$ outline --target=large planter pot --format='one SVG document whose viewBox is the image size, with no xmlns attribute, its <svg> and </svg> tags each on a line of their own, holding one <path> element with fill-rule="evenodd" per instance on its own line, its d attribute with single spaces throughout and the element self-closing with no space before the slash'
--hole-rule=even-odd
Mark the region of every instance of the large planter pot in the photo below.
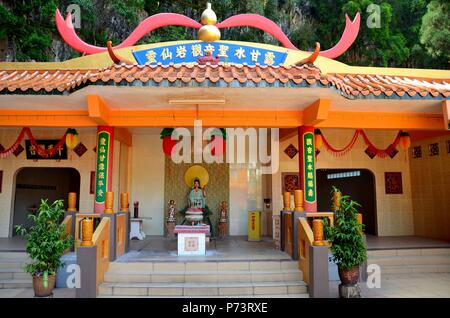
<svg viewBox="0 0 450 318">
<path fill-rule="evenodd" d="M 343 285 L 355 285 L 358 281 L 360 272 L 359 267 L 360 266 L 356 266 L 350 269 L 343 269 L 339 268 L 338 271 L 339 276 L 341 281 Z"/>
<path fill-rule="evenodd" d="M 42 276 L 33 276 L 33 287 L 35 295 L 35 296 L 40 297 L 47 297 L 51 295 L 53 290 L 55 286 L 56 279 L 56 275 L 48 275 L 48 284 L 46 289 L 44 286 L 44 277 Z"/>
</svg>

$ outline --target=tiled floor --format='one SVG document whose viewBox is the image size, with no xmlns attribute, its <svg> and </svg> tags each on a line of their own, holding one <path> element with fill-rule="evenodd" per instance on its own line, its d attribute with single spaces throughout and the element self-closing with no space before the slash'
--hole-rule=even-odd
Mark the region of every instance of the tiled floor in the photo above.
<svg viewBox="0 0 450 318">
<path fill-rule="evenodd" d="M 381 287 L 371 289 L 364 283 L 360 283 L 359 285 L 361 289 L 361 296 L 365 298 L 450 298 L 450 273 L 410 273 L 406 274 L 386 274 L 381 277 Z M 339 298 L 338 289 L 339 281 L 330 282 L 330 297 Z"/>
<path fill-rule="evenodd" d="M 131 252 L 119 258 L 118 262 L 167 261 L 219 261 L 223 260 L 227 261 L 236 260 L 278 260 L 282 259 L 291 260 L 290 256 L 284 252 L 274 249 L 273 240 L 269 238 L 264 237 L 261 242 L 249 242 L 246 237 L 236 236 L 226 238 L 222 240 L 215 240 L 208 243 L 207 247 L 206 256 L 199 256 L 181 257 L 177 256 L 177 239 L 169 239 L 159 236 L 148 236 L 142 241 L 132 241 L 130 246 Z"/>
</svg>

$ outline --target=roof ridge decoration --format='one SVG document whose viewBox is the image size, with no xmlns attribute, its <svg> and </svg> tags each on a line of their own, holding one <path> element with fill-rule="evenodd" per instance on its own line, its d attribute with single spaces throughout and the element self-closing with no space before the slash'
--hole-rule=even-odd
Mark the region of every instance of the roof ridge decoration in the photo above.
<svg viewBox="0 0 450 318">
<path fill-rule="evenodd" d="M 348 99 L 363 98 L 384 98 L 445 99 L 450 97 L 450 84 L 444 80 L 428 79 L 417 79 L 413 77 L 399 76 L 397 80 L 389 76 L 380 75 L 378 79 L 368 75 L 338 73 L 323 75 L 318 68 L 313 65 L 305 64 L 301 66 L 237 65 L 200 65 L 196 64 L 172 65 L 136 65 L 127 65 L 123 63 L 96 70 L 46 70 L 37 74 L 31 70 L 0 71 L 0 94 L 18 94 L 38 92 L 45 94 L 69 93 L 88 85 L 114 85 L 118 83 L 133 86 L 133 82 L 148 83 L 144 86 L 153 86 L 166 85 L 165 81 L 172 83 L 178 81 L 185 83 L 190 86 L 200 85 L 223 86 L 233 86 L 238 82 L 244 86 L 255 87 L 281 86 L 302 88 L 312 86 L 336 90 L 339 94 Z"/>
<path fill-rule="evenodd" d="M 216 41 L 220 39 L 220 33 L 219 29 L 244 26 L 257 28 L 273 36 L 286 48 L 295 50 L 299 50 L 288 38 L 279 26 L 271 20 L 260 15 L 251 13 L 234 15 L 216 24 L 217 19 L 208 2 L 208 6 L 202 15 L 202 24 L 184 15 L 172 13 L 159 13 L 151 16 L 142 21 L 126 39 L 118 45 L 112 48 L 114 50 L 132 46 L 148 33 L 161 27 L 174 25 L 194 28 L 199 29 L 199 38 L 203 40 L 212 41 Z M 72 18 L 69 11 L 65 21 L 58 8 L 55 13 L 55 24 L 63 40 L 75 50 L 85 54 L 92 54 L 106 52 L 108 48 L 91 45 L 80 39 L 76 33 L 72 22 Z M 353 21 L 346 15 L 346 23 L 344 31 L 338 43 L 333 47 L 318 54 L 323 57 L 334 59 L 346 52 L 355 40 L 359 32 L 360 24 L 360 13 L 357 13 Z M 205 32 L 209 36 L 202 36 Z"/>
</svg>

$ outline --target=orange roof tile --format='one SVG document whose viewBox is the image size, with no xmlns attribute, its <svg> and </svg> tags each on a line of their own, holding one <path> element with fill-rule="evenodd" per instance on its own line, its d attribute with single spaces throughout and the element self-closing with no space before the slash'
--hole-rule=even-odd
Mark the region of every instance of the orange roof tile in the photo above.
<svg viewBox="0 0 450 318">
<path fill-rule="evenodd" d="M 444 79 L 440 80 L 398 76 L 355 74 L 340 74 L 330 73 L 322 76 L 319 69 L 314 66 L 307 65 L 297 66 L 270 66 L 226 65 L 222 64 L 216 65 L 181 64 L 177 65 L 129 65 L 121 64 L 102 69 L 80 70 L 6 70 L 0 71 L 0 93 L 5 94 L 11 93 L 40 92 L 55 93 L 70 92 L 82 86 L 100 82 L 105 84 L 109 83 L 124 84 L 136 82 L 148 83 L 153 82 L 157 85 L 163 81 L 168 81 L 169 85 L 176 82 L 187 83 L 195 82 L 200 83 L 209 82 L 214 86 L 275 86 L 304 87 L 310 86 L 335 88 L 348 98 L 363 97 L 370 95 L 377 97 L 383 95 L 389 97 L 395 94 L 399 97 L 416 97 L 447 98 L 450 94 L 450 79 Z"/>
</svg>

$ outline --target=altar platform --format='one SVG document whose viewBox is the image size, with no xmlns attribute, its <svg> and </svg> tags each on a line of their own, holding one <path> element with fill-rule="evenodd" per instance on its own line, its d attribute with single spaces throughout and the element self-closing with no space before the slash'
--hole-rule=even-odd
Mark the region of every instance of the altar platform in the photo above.
<svg viewBox="0 0 450 318">
<path fill-rule="evenodd" d="M 221 240 L 214 240 L 206 244 L 206 256 L 177 256 L 177 238 L 171 239 L 160 236 L 148 236 L 142 241 L 138 241 L 132 240 L 130 246 L 130 252 L 120 257 L 117 261 L 122 262 L 182 261 L 231 261 L 260 260 L 291 260 L 290 256 L 284 252 L 274 249 L 274 244 L 272 239 L 264 236 L 261 242 L 248 242 L 246 236 L 233 236 L 225 238 Z"/>
</svg>

